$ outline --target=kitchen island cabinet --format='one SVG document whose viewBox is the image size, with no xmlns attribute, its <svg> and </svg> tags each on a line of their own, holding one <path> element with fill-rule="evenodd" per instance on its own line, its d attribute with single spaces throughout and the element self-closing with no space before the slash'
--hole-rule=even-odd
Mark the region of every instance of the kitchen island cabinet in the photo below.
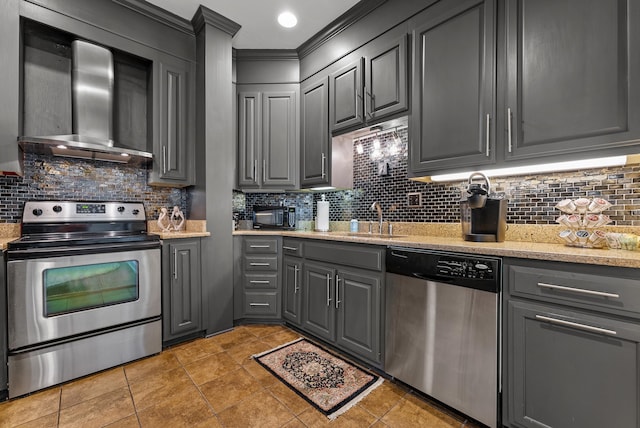
<svg viewBox="0 0 640 428">
<path fill-rule="evenodd" d="M 637 269 L 625 269 L 517 259 L 505 259 L 506 286 L 504 341 L 503 423 L 510 427 L 537 427 L 541 426 L 593 428 L 606 426 L 635 427 L 640 425 L 640 390 L 638 381 L 640 372 L 640 311 L 637 303 L 640 286 Z"/>
<path fill-rule="evenodd" d="M 202 299 L 200 238 L 183 238 L 185 239 L 165 240 L 162 245 L 162 276 L 163 344 L 171 344 L 202 335 L 203 326 L 202 317 Z"/>
</svg>

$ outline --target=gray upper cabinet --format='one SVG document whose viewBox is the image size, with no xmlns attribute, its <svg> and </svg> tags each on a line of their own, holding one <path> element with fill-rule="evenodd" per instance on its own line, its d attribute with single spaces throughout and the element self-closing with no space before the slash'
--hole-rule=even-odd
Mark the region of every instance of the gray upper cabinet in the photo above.
<svg viewBox="0 0 640 428">
<path fill-rule="evenodd" d="M 297 149 L 298 145 L 297 130 L 297 114 L 296 91 L 292 89 L 281 91 L 261 90 L 241 91 L 238 95 L 238 169 L 239 173 L 238 182 L 239 187 L 245 189 L 261 188 L 278 189 L 293 189 L 297 187 Z"/>
<path fill-rule="evenodd" d="M 640 5 L 635 1 L 560 0 L 526 1 L 522 0 L 508 0 L 506 4 L 506 43 L 507 102 L 505 114 L 507 139 L 505 146 L 505 158 L 514 160 L 534 157 L 597 151 L 601 154 L 615 153 L 615 148 L 634 145 L 640 134 Z"/>
<path fill-rule="evenodd" d="M 328 184 L 330 177 L 330 143 L 328 113 L 329 108 L 328 101 L 328 77 L 325 77 L 306 82 L 301 85 L 301 111 L 300 126 L 301 130 L 300 153 L 300 183 L 301 187 L 319 186 Z"/>
<path fill-rule="evenodd" d="M 3 58 L 0 70 L 2 77 L 0 81 L 0 98 L 2 102 L 0 106 L 0 172 L 22 173 L 17 142 L 17 138 L 20 132 L 20 124 L 19 115 L 20 107 L 19 103 L 20 41 L 20 31 L 19 0 L 0 0 L 0 9 L 2 13 L 0 17 L 0 48 Z"/>
<path fill-rule="evenodd" d="M 377 122 L 384 118 L 391 116 L 408 109 L 408 75 L 407 36 L 404 32 L 401 36 L 393 34 L 395 38 L 385 35 L 373 40 L 364 48 L 359 51 L 366 56 L 351 61 L 329 75 L 330 131 L 334 132 L 360 125 Z"/>
<path fill-rule="evenodd" d="M 153 141 L 153 168 L 149 175 L 149 184 L 180 187 L 191 185 L 195 183 L 195 69 L 195 63 L 166 55 L 161 55 L 159 59 L 154 62 L 154 99 L 158 101 L 153 106 L 155 122 Z"/>
<path fill-rule="evenodd" d="M 364 102 L 363 93 L 364 92 L 362 71 L 364 67 L 364 58 L 358 58 L 357 60 L 350 63 L 338 70 L 330 74 L 329 79 L 330 103 L 330 123 L 332 132 L 347 128 L 364 123 L 364 110 L 363 106 Z"/>
<path fill-rule="evenodd" d="M 413 30 L 413 88 L 409 164 L 409 176 L 454 167 L 476 166 L 494 163 L 496 158 L 495 105 L 495 0 L 468 0 L 463 2 L 457 1 L 446 1 L 429 8 L 421 20 L 421 25 Z"/>
</svg>

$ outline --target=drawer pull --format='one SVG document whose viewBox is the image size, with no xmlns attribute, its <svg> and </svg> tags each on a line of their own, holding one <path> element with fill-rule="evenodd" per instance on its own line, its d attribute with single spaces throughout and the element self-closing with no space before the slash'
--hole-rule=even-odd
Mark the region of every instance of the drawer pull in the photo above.
<svg viewBox="0 0 640 428">
<path fill-rule="evenodd" d="M 403 254 L 397 253 L 393 251 L 391 251 L 391 254 L 392 256 L 406 259 L 408 258 L 408 256 Z"/>
<path fill-rule="evenodd" d="M 283 246 L 282 248 L 285 250 L 292 251 L 298 251 L 298 248 L 296 247 Z"/>
<path fill-rule="evenodd" d="M 268 303 L 250 303 L 250 306 L 253 307 L 267 307 L 271 305 Z"/>
<path fill-rule="evenodd" d="M 581 294 L 597 296 L 603 297 L 618 298 L 620 297 L 619 294 L 590 290 L 570 287 L 551 284 L 545 283 L 538 283 L 538 287 L 557 290 L 573 292 Z"/>
<path fill-rule="evenodd" d="M 270 248 L 270 245 L 250 245 L 250 248 L 255 249 L 259 249 Z"/>
<path fill-rule="evenodd" d="M 250 266 L 259 266 L 261 267 L 266 266 L 270 266 L 270 264 L 269 263 L 255 262 L 250 262 Z"/>
<path fill-rule="evenodd" d="M 544 321 L 554 324 L 570 327 L 576 328 L 577 329 L 595 333 L 599 333 L 613 336 L 617 335 L 617 331 L 596 327 L 582 324 L 568 321 L 562 320 L 541 315 L 536 315 L 535 318 Z"/>
<path fill-rule="evenodd" d="M 271 282 L 268 280 L 251 280 L 250 283 L 253 284 L 268 284 Z"/>
</svg>

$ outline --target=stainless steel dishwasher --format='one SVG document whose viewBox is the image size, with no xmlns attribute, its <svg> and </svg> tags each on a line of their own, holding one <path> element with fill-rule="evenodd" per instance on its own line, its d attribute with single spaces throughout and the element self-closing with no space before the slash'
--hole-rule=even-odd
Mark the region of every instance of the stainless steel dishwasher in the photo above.
<svg viewBox="0 0 640 428">
<path fill-rule="evenodd" d="M 388 247 L 386 255 L 386 326 L 385 371 L 395 378 L 490 427 L 497 427 L 499 422 L 500 364 L 499 356 L 500 336 L 501 258 L 393 247 Z"/>
</svg>

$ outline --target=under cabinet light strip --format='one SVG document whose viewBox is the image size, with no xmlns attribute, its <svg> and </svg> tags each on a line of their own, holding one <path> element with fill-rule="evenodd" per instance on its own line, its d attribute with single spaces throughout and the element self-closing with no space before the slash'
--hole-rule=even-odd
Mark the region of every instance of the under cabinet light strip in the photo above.
<svg viewBox="0 0 640 428">
<path fill-rule="evenodd" d="M 369 138 L 373 136 L 377 136 L 384 135 L 391 133 L 396 132 L 403 129 L 407 129 L 409 127 L 406 125 L 402 126 L 400 126 L 387 129 L 387 130 L 372 132 L 362 136 L 354 138 L 353 141 L 355 143 L 360 141 L 361 140 Z"/>
<path fill-rule="evenodd" d="M 610 157 L 588 159 L 572 161 L 560 162 L 513 167 L 483 170 L 478 171 L 489 177 L 513 176 L 531 174 L 538 174 L 550 172 L 559 172 L 576 170 L 594 168 L 600 168 L 618 166 L 622 166 L 627 164 L 627 156 L 616 156 Z M 468 179 L 471 173 L 476 171 L 465 172 L 448 174 L 434 175 L 430 177 L 431 181 L 440 182 L 464 180 Z"/>
</svg>

